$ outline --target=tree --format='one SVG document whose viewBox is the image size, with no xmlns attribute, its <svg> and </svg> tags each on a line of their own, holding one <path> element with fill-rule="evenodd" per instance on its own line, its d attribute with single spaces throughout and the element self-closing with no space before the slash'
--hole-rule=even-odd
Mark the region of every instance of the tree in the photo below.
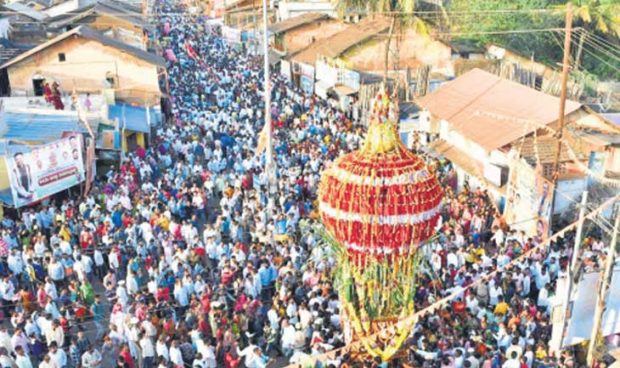
<svg viewBox="0 0 620 368">
<path fill-rule="evenodd" d="M 616 37 L 620 37 L 620 4 L 615 0 L 578 0 L 573 3 L 574 26 L 579 27 L 583 27 L 583 30 L 579 34 L 579 40 L 574 63 L 574 68 L 578 69 L 580 65 L 584 43 L 586 39 L 588 32 L 595 32 Z M 566 4 L 555 7 L 563 15 L 566 10 Z"/>
</svg>

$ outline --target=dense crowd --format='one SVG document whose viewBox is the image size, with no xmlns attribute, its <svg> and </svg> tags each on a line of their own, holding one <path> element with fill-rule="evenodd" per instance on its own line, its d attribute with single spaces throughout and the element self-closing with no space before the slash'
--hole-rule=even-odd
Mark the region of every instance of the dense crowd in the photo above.
<svg viewBox="0 0 620 368">
<path fill-rule="evenodd" d="M 157 6 L 164 16 L 158 29 L 159 42 L 167 57 L 172 119 L 158 129 L 148 149 L 138 148 L 119 166 L 100 177 L 87 199 L 68 199 L 22 210 L 19 218 L 3 218 L 0 245 L 0 292 L 4 322 L 0 328 L 0 367 L 127 367 L 259 368 L 276 361 L 302 363 L 307 358 L 344 345 L 338 298 L 331 284 L 332 258 L 310 226 L 317 218 L 313 204 L 321 170 L 339 154 L 357 148 L 362 130 L 331 102 L 301 93 L 279 76 L 274 75 L 271 112 L 277 162 L 277 186 L 271 189 L 264 168 L 264 156 L 256 153 L 263 114 L 262 59 L 224 42 L 203 18 L 175 15 L 183 9 L 161 1 Z M 449 306 L 420 320 L 407 343 L 408 355 L 392 363 L 431 367 L 477 368 L 575 367 L 571 353 L 553 358 L 546 353 L 550 334 L 550 307 L 557 278 L 571 257 L 568 238 L 507 269 L 511 260 L 539 243 L 506 225 L 486 192 L 478 189 L 456 191 L 455 172 L 447 162 L 428 158 L 446 187 L 446 201 L 436 236 L 423 250 L 422 278 L 415 298 L 418 309 L 475 281 L 489 270 L 502 270 L 495 279 L 465 292 Z M 583 267 L 597 267 L 605 247 L 599 240 L 587 239 Z M 380 362 L 355 363 L 342 355 L 320 364 L 324 367 L 381 366 Z"/>
</svg>

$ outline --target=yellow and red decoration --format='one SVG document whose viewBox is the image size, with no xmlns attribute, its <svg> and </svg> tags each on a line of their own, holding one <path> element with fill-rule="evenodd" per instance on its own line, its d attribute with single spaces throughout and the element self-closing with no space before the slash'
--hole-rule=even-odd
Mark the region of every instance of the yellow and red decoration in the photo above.
<svg viewBox="0 0 620 368">
<path fill-rule="evenodd" d="M 405 326 L 382 339 L 369 340 L 365 337 L 394 325 L 397 321 L 413 313 L 417 262 L 416 251 L 418 246 L 432 235 L 439 215 L 443 192 L 437 179 L 422 159 L 408 150 L 399 139 L 397 129 L 397 107 L 383 90 L 375 99 L 367 136 L 361 148 L 337 159 L 322 175 L 319 191 L 319 215 L 327 231 L 326 238 L 333 246 L 339 259 L 337 274 L 337 287 L 344 305 L 345 320 L 349 322 L 352 338 L 361 340 L 367 352 L 373 356 L 378 356 L 387 361 L 396 353 L 408 335 L 412 326 Z"/>
</svg>

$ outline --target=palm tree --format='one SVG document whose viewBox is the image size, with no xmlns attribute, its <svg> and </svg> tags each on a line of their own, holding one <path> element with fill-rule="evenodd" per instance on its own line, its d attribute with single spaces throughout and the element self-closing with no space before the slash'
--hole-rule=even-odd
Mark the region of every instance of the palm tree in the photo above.
<svg viewBox="0 0 620 368">
<path fill-rule="evenodd" d="M 583 50 L 583 46 L 588 32 L 586 31 L 597 32 L 606 35 L 620 37 L 620 3 L 616 0 L 576 0 L 573 5 L 574 25 L 582 27 L 583 29 L 580 34 L 575 59 L 575 68 L 579 67 L 580 62 Z M 557 8 L 563 13 L 566 11 L 566 5 L 562 5 Z"/>
</svg>

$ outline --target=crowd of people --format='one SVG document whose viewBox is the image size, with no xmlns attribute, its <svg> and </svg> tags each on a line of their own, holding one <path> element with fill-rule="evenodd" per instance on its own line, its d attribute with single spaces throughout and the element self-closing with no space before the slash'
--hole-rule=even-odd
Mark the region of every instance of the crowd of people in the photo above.
<svg viewBox="0 0 620 368">
<path fill-rule="evenodd" d="M 86 368 L 101 367 L 150 368 L 186 367 L 205 368 L 265 367 L 271 364 L 295 363 L 344 345 L 339 300 L 332 285 L 333 259 L 311 227 L 317 220 L 313 203 L 322 169 L 340 154 L 358 148 L 363 130 L 332 102 L 304 94 L 276 74 L 273 79 L 271 115 L 274 123 L 274 147 L 277 164 L 277 183 L 271 183 L 264 169 L 264 156 L 256 153 L 263 114 L 262 58 L 225 42 L 205 18 L 184 15 L 182 6 L 163 0 L 156 5 L 163 16 L 156 37 L 168 57 L 168 79 L 172 120 L 158 128 L 148 149 L 139 148 L 100 178 L 86 199 L 69 198 L 23 209 L 19 217 L 2 219 L 0 246 L 0 293 L 4 323 L 0 328 L 0 367 Z M 425 316 L 416 326 L 406 344 L 407 356 L 399 355 L 393 366 L 475 368 L 576 367 L 573 354 L 547 355 L 550 336 L 550 308 L 556 281 L 571 256 L 569 238 L 514 264 L 513 259 L 539 243 L 506 225 L 485 190 L 476 189 L 456 191 L 455 172 L 449 163 L 428 157 L 447 190 L 437 236 L 420 250 L 425 254 L 416 301 L 417 310 L 468 285 L 491 270 L 502 270 L 494 280 L 464 292 L 441 312 Z M 595 268 L 604 256 L 604 243 L 589 238 L 584 249 L 584 267 Z M 323 367 L 377 367 L 385 363 L 353 361 L 347 353 L 319 364 Z"/>
</svg>

